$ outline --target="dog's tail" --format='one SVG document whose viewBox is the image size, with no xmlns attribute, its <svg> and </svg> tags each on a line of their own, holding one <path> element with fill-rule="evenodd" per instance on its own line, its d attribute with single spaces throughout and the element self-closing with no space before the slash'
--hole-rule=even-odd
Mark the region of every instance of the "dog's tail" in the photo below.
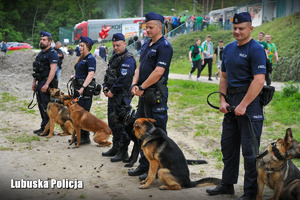
<svg viewBox="0 0 300 200">
<path fill-rule="evenodd" d="M 209 185 L 217 185 L 221 183 L 221 179 L 217 178 L 209 177 L 205 178 L 204 178 L 197 181 L 192 181 L 188 187 L 201 187 Z"/>
<path fill-rule="evenodd" d="M 207 161 L 203 160 L 188 160 L 190 159 L 186 160 L 188 165 L 196 165 L 203 164 L 207 164 Z"/>
</svg>

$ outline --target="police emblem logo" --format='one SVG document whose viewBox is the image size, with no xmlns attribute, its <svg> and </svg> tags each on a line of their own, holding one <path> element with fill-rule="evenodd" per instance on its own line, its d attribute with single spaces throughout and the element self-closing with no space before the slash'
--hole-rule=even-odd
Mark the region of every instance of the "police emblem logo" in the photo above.
<svg viewBox="0 0 300 200">
<path fill-rule="evenodd" d="M 235 20 L 236 24 L 238 21 L 237 17 Z"/>
<path fill-rule="evenodd" d="M 127 69 L 122 69 L 121 73 L 123 76 L 127 75 Z"/>
</svg>

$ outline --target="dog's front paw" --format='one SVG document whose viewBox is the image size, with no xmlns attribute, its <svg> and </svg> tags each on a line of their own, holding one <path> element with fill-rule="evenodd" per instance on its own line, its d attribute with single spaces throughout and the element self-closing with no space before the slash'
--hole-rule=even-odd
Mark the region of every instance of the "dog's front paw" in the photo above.
<svg viewBox="0 0 300 200">
<path fill-rule="evenodd" d="M 147 179 L 140 181 L 140 184 L 145 184 L 147 181 Z"/>
<path fill-rule="evenodd" d="M 141 186 L 140 184 L 139 189 L 146 189 L 150 187 L 148 186 L 147 186 L 144 184 L 142 185 Z"/>
<path fill-rule="evenodd" d="M 53 137 L 49 135 L 45 138 L 50 138 Z"/>
<path fill-rule="evenodd" d="M 165 185 L 163 185 L 158 188 L 161 190 L 166 190 L 167 188 L 167 186 Z"/>
</svg>

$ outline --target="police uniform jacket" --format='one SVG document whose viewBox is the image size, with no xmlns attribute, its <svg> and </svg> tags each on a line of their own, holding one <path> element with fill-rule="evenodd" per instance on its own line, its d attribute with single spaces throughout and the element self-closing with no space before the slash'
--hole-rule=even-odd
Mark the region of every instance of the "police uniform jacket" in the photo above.
<svg viewBox="0 0 300 200">
<path fill-rule="evenodd" d="M 162 36 L 160 39 L 150 46 L 150 44 L 152 40 L 148 40 L 142 47 L 141 49 L 140 62 L 139 79 L 138 84 L 141 85 L 150 75 L 155 69 L 157 66 L 165 68 L 165 71 L 162 77 L 165 77 L 165 84 L 167 84 L 167 81 L 169 72 L 169 68 L 171 60 L 173 53 L 173 49 L 170 43 Z"/>
<path fill-rule="evenodd" d="M 129 92 L 134 74 L 136 67 L 136 63 L 135 59 L 131 56 L 126 56 L 120 65 L 118 69 L 119 72 L 118 73 L 116 81 L 111 85 L 106 84 L 104 81 L 103 88 L 107 87 L 114 95 L 122 94 L 125 92 L 126 94 L 129 93 Z M 119 55 L 114 55 L 116 54 L 112 55 L 117 57 L 113 58 L 116 59 L 120 56 L 122 56 L 126 53 L 128 52 L 127 48 L 123 53 Z M 107 76 L 107 75 L 108 74 L 104 75 Z"/>
<path fill-rule="evenodd" d="M 77 63 L 75 71 L 75 79 L 83 79 L 85 80 L 87 76 L 90 71 L 96 71 L 96 61 L 94 57 L 90 52 L 89 54 L 85 56 L 82 60 Z"/>
<path fill-rule="evenodd" d="M 56 51 L 51 47 L 45 51 L 43 50 L 40 52 L 36 58 L 36 61 L 40 62 L 43 66 L 43 70 L 40 74 L 43 80 L 44 80 L 48 77 L 50 70 L 50 64 L 54 63 L 58 63 L 59 59 Z"/>
</svg>

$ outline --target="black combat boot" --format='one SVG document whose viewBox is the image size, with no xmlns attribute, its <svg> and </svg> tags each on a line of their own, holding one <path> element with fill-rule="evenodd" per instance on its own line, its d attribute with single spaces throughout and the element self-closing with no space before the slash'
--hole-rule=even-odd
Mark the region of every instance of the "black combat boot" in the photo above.
<svg viewBox="0 0 300 200">
<path fill-rule="evenodd" d="M 111 149 L 106 152 L 102 152 L 102 156 L 107 157 L 112 157 L 116 155 L 118 153 L 119 149 L 119 142 L 113 142 L 113 145 Z"/>
<path fill-rule="evenodd" d="M 111 162 L 117 162 L 122 161 L 128 158 L 128 145 L 123 143 L 120 143 L 120 147 L 118 152 L 115 156 L 111 158 Z"/>
</svg>

